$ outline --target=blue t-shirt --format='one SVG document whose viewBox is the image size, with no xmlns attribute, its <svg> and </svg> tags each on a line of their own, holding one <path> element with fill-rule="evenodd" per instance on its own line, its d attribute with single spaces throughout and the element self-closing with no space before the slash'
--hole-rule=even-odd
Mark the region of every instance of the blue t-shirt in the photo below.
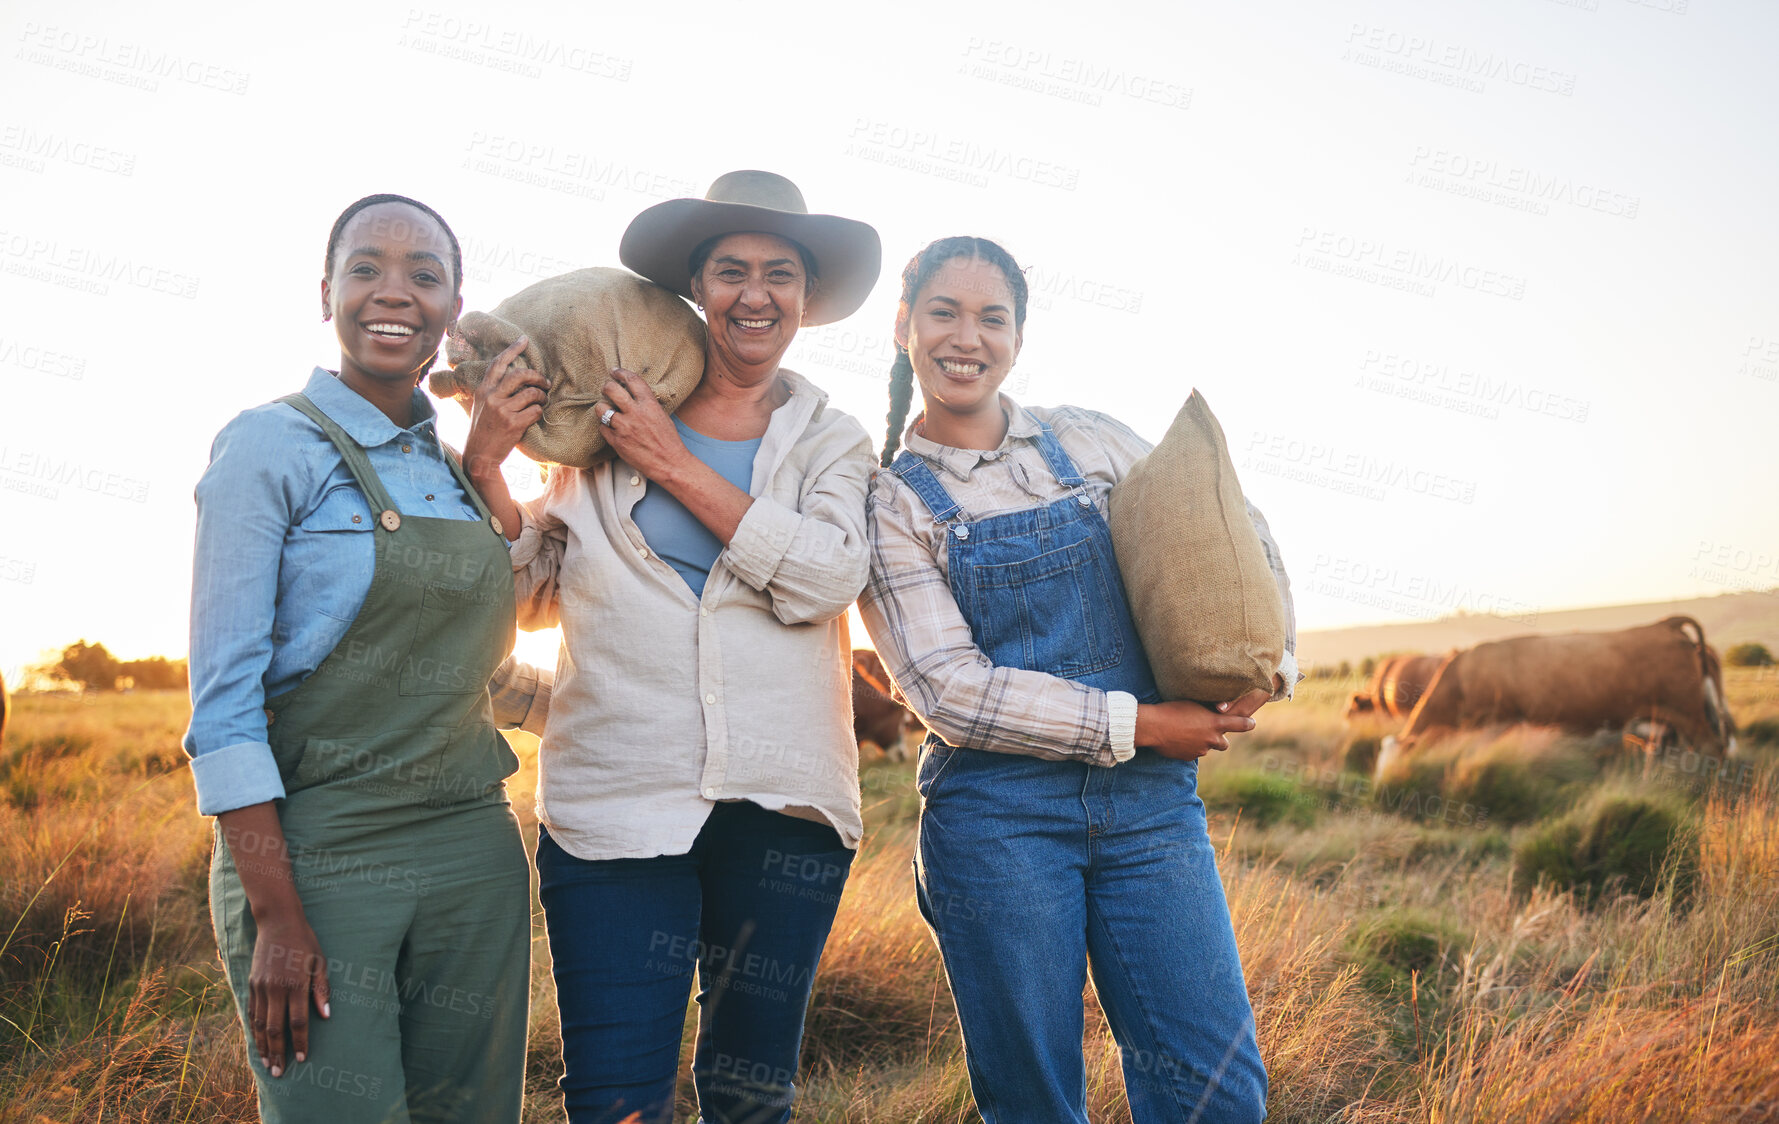
<svg viewBox="0 0 1779 1124">
<path fill-rule="evenodd" d="M 701 598 L 711 568 L 724 544 L 667 490 L 651 480 L 642 499 L 632 508 L 631 517 L 651 549 L 683 577 L 695 595 Z M 745 493 L 750 490 L 754 461 L 763 439 L 736 441 L 719 440 L 700 434 L 676 417 L 672 418 L 690 453 Z"/>
</svg>

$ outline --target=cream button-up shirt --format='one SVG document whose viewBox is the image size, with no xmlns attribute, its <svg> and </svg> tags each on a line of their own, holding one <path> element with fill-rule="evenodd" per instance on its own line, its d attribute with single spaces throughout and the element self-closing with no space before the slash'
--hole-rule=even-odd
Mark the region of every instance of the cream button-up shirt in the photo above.
<svg viewBox="0 0 1779 1124">
<path fill-rule="evenodd" d="M 520 625 L 531 630 L 561 623 L 564 635 L 540 756 L 537 815 L 563 849 L 583 859 L 636 858 L 688 853 L 716 801 L 740 799 L 832 825 L 849 848 L 862 838 L 856 743 L 852 729 L 850 641 L 845 614 L 867 579 L 865 499 L 875 461 L 866 433 L 856 419 L 828 407 L 826 395 L 800 375 L 780 369 L 791 397 L 773 413 L 755 460 L 749 511 L 711 569 L 702 599 L 649 547 L 630 516 L 648 482 L 620 459 L 586 470 L 554 469 L 544 495 L 523 505 L 523 529 L 512 549 Z"/>
</svg>

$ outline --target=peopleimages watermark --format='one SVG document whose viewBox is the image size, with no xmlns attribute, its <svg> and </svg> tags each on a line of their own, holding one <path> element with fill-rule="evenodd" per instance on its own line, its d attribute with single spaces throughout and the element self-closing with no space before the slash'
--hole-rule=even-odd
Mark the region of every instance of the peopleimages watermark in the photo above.
<svg viewBox="0 0 1779 1124">
<path fill-rule="evenodd" d="M 43 173 L 50 162 L 128 177 L 134 174 L 138 154 L 118 150 L 105 145 L 54 131 L 42 131 L 20 123 L 0 124 L 0 165 L 36 173 Z"/>
<path fill-rule="evenodd" d="M 1779 381 L 1779 336 L 1766 336 L 1751 333 L 1744 347 L 1738 373 L 1766 381 Z"/>
<path fill-rule="evenodd" d="M 615 188 L 644 196 L 665 199 L 699 195 L 698 185 L 690 179 L 585 152 L 505 134 L 476 131 L 470 135 L 462 168 L 498 178 L 602 202 L 607 188 Z"/>
<path fill-rule="evenodd" d="M 1641 202 L 1640 197 L 1567 176 L 1555 175 L 1443 148 L 1418 144 L 1409 162 L 1408 182 L 1420 187 L 1542 216 L 1549 214 L 1552 204 L 1628 220 L 1637 218 Z"/>
<path fill-rule="evenodd" d="M 1745 545 L 1708 539 L 1699 539 L 1687 577 L 1732 589 L 1744 591 L 1767 591 L 1779 586 L 1779 551 L 1752 548 Z"/>
<path fill-rule="evenodd" d="M 578 270 L 581 265 L 545 252 L 473 236 L 466 236 L 461 239 L 465 279 L 491 285 L 495 280 L 497 272 L 540 279 Z"/>
<path fill-rule="evenodd" d="M 10 557 L 0 554 L 0 581 L 7 581 L 27 585 L 33 584 L 37 568 L 37 561 Z"/>
<path fill-rule="evenodd" d="M 1470 369 L 1456 368 L 1446 362 L 1404 355 L 1378 349 L 1368 349 L 1361 361 L 1355 387 L 1488 420 L 1497 420 L 1504 408 L 1576 423 L 1586 422 L 1592 402 L 1556 393 L 1512 379 L 1499 379 Z"/>
<path fill-rule="evenodd" d="M 1309 572 L 1308 585 L 1312 592 L 1418 619 L 1431 620 L 1458 614 L 1480 614 L 1528 625 L 1535 624 L 1541 610 L 1540 606 L 1435 576 L 1404 570 L 1396 565 L 1319 552 Z"/>
<path fill-rule="evenodd" d="M 0 445 L 0 490 L 52 500 L 60 499 L 62 489 L 67 488 L 135 503 L 145 503 L 150 483 L 119 471 L 41 452 Z"/>
<path fill-rule="evenodd" d="M 458 60 L 530 78 L 541 77 L 545 67 L 598 78 L 629 82 L 634 60 L 581 43 L 494 24 L 480 19 L 466 19 L 427 9 L 409 8 L 403 21 L 398 45 L 438 57 Z"/>
<path fill-rule="evenodd" d="M 1489 81 L 1567 97 L 1574 93 L 1576 75 L 1523 60 L 1504 53 L 1488 51 L 1418 33 L 1406 33 L 1385 27 L 1357 22 L 1350 25 L 1342 60 L 1471 92 L 1483 93 Z"/>
<path fill-rule="evenodd" d="M 113 282 L 180 298 L 196 298 L 200 279 L 135 259 L 125 253 L 112 253 L 10 230 L 0 230 L 0 268 L 6 273 L 98 295 L 107 295 Z"/>
<path fill-rule="evenodd" d="M 1451 285 L 1469 292 L 1516 300 L 1524 298 L 1526 278 L 1479 265 L 1454 256 L 1434 255 L 1409 246 L 1393 246 L 1386 242 L 1305 225 L 1298 236 L 1291 264 L 1430 297 L 1435 296 L 1439 284 Z"/>
<path fill-rule="evenodd" d="M 881 165 L 901 168 L 978 187 L 987 187 L 990 176 L 1068 191 L 1078 188 L 1081 169 L 997 144 L 985 144 L 964 137 L 949 137 L 934 131 L 871 118 L 858 117 L 848 133 L 844 154 Z"/>
<path fill-rule="evenodd" d="M 1379 458 L 1366 453 L 1344 451 L 1325 443 L 1254 430 L 1245 448 L 1240 468 L 1379 501 L 1385 500 L 1389 489 L 1470 505 L 1474 500 L 1476 482 L 1388 458 Z"/>
<path fill-rule="evenodd" d="M 87 359 L 29 342 L 25 342 L 0 334 L 0 364 L 55 377 L 78 381 L 84 378 Z"/>
<path fill-rule="evenodd" d="M 1194 91 L 1191 87 L 1120 66 L 1069 55 L 1061 55 L 999 39 L 971 36 L 961 53 L 968 60 L 959 70 L 973 78 L 1096 107 L 1103 104 L 1106 95 L 1173 109 L 1189 109 Z"/>
<path fill-rule="evenodd" d="M 250 80 L 249 74 L 148 45 L 121 40 L 114 41 L 108 35 L 28 21 L 17 38 L 21 45 L 14 55 L 14 59 L 152 92 L 157 91 L 162 80 L 237 95 L 245 94 Z"/>
</svg>

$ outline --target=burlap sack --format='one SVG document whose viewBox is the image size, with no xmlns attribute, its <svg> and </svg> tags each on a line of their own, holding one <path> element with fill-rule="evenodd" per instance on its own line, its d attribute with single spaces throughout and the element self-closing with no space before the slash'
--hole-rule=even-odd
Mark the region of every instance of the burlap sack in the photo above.
<svg viewBox="0 0 1779 1124">
<path fill-rule="evenodd" d="M 492 360 L 523 333 L 529 340 L 517 363 L 544 373 L 550 384 L 542 419 L 526 431 L 518 446 L 531 459 L 587 469 L 610 456 L 595 408 L 612 367 L 624 367 L 648 381 L 665 410 L 674 411 L 697 385 L 703 373 L 705 329 L 702 321 L 684 301 L 669 290 L 620 268 L 589 268 L 541 280 L 499 303 L 492 313 L 472 312 L 461 317 L 446 346 L 451 369 L 432 373 L 429 386 L 439 398 L 468 394 L 482 381 Z"/>
<path fill-rule="evenodd" d="M 1161 442 L 1116 485 L 1109 498 L 1109 525 L 1134 621 L 1164 700 L 1229 701 L 1254 688 L 1269 689 L 1283 657 L 1285 633 L 1283 602 L 1260 540 L 1250 520 L 1223 433 L 1204 400 L 1195 389 Z"/>
</svg>

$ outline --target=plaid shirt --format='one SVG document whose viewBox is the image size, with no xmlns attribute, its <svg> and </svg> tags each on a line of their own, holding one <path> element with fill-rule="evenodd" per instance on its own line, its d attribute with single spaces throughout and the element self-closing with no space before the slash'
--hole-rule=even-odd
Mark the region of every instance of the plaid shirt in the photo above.
<svg viewBox="0 0 1779 1124">
<path fill-rule="evenodd" d="M 979 649 L 949 587 L 945 536 L 918 495 L 892 471 L 878 471 L 867 502 L 871 576 L 859 603 L 861 615 L 882 660 L 911 709 L 947 743 L 1054 759 L 1074 759 L 1107 766 L 1114 764 L 1113 735 L 1120 732 L 1126 745 L 1134 735 L 1135 698 L 1123 692 L 1108 692 L 1044 673 L 992 665 Z M 990 452 L 941 446 L 923 436 L 918 418 L 904 436 L 907 449 L 924 458 L 972 520 L 1052 503 L 1070 494 L 1049 471 L 1035 443 L 1040 420 L 1048 424 L 1082 475 L 1102 517 L 1111 488 L 1152 446 L 1125 425 L 1107 415 L 1076 407 L 1024 409 L 1002 395 L 1009 430 L 999 448 Z M 1296 682 L 1294 613 L 1287 575 L 1265 519 L 1251 503 L 1247 506 L 1284 600 L 1287 631 L 1280 698 L 1288 698 Z"/>
</svg>

